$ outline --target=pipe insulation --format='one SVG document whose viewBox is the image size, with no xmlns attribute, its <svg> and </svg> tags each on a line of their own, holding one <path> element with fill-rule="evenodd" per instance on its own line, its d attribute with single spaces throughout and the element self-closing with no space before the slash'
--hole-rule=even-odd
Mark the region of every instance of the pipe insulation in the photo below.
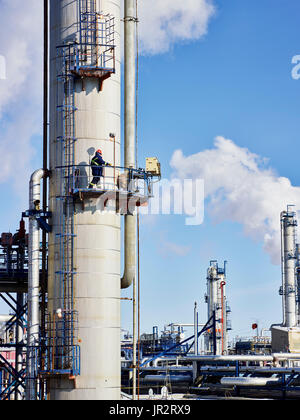
<svg viewBox="0 0 300 420">
<path fill-rule="evenodd" d="M 135 147 L 136 131 L 136 123 L 135 119 L 136 115 L 135 109 L 136 103 L 136 51 L 135 47 L 136 43 L 136 13 L 134 0 L 125 0 L 124 11 L 125 15 L 124 22 L 124 94 L 125 98 L 124 115 L 124 166 L 127 168 L 135 168 L 136 164 L 136 151 Z M 136 214 L 126 214 L 124 222 L 124 273 L 121 282 L 121 289 L 128 288 L 134 281 L 136 277 L 136 262 L 137 258 L 136 254 L 137 242 L 137 218 Z"/>
<path fill-rule="evenodd" d="M 26 398 L 28 400 L 36 400 L 35 360 L 35 349 L 39 344 L 39 281 L 40 259 L 40 232 L 38 223 L 34 215 L 29 217 L 29 231 L 28 254 L 28 321 L 27 344 L 28 348 L 27 353 L 27 375 Z M 41 197 L 41 181 L 44 176 L 45 172 L 43 169 L 39 169 L 32 174 L 29 187 L 29 210 L 35 210 L 39 208 Z"/>
<path fill-rule="evenodd" d="M 278 385 L 282 379 L 278 378 L 274 378 L 252 377 L 235 377 L 233 378 L 225 377 L 220 380 L 222 385 L 232 386 L 253 387 L 251 386 L 258 387 L 263 387 L 273 385 Z"/>
<path fill-rule="evenodd" d="M 274 353 L 270 355 L 197 355 L 188 355 L 181 359 L 184 360 L 202 362 L 258 362 L 262 361 L 269 362 L 273 362 L 287 360 L 300 360 L 300 353 Z"/>
</svg>

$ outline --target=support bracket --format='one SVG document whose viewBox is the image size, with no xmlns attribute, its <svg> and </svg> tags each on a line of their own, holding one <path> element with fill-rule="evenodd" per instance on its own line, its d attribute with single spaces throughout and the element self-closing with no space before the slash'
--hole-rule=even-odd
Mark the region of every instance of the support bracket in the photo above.
<svg viewBox="0 0 300 420">
<path fill-rule="evenodd" d="M 24 218 L 29 217 L 34 217 L 37 221 L 39 225 L 40 228 L 47 233 L 49 233 L 52 231 L 52 227 L 47 221 L 47 219 L 52 217 L 52 212 L 45 212 L 40 210 L 32 209 L 33 210 L 28 210 L 22 213 L 22 217 Z"/>
</svg>

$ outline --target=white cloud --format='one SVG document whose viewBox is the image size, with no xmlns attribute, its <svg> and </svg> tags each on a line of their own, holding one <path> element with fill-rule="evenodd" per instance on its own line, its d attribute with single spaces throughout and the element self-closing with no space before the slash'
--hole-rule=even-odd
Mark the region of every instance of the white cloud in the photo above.
<svg viewBox="0 0 300 420">
<path fill-rule="evenodd" d="M 0 154 L 5 157 L 0 175 L 0 184 L 8 181 L 24 192 L 24 182 L 28 182 L 29 173 L 34 169 L 32 159 L 37 150 L 37 146 L 33 142 L 34 135 L 41 134 L 42 120 L 42 73 L 43 51 L 43 2 L 35 0 L 1 0 L 0 27 L 0 56 L 5 60 L 6 80 L 0 79 Z M 141 47 L 142 52 L 153 54 L 166 51 L 176 42 L 198 39 L 206 33 L 209 20 L 215 10 L 211 0 L 187 0 L 183 2 L 176 0 L 144 0 L 139 2 Z M 21 153 L 23 158 L 17 163 L 18 168 L 16 171 L 16 156 Z"/>
<path fill-rule="evenodd" d="M 159 246 L 159 251 L 161 255 L 165 258 L 176 257 L 184 257 L 190 252 L 191 248 L 192 247 L 173 242 L 166 239 L 162 236 L 161 235 Z"/>
<path fill-rule="evenodd" d="M 40 95 L 41 82 L 42 78 L 42 50 L 43 46 L 42 31 L 43 18 L 42 9 L 42 3 L 35 0 L 2 0 L 1 4 L 0 25 L 0 40 L 1 38 L 0 51 L 1 55 L 5 58 L 6 66 L 6 79 L 0 83 L 0 116 L 8 105 L 14 105 L 18 104 L 20 95 L 29 103 Z"/>
<path fill-rule="evenodd" d="M 232 141 L 223 137 L 216 137 L 213 149 L 207 150 L 188 156 L 184 156 L 181 150 L 174 151 L 171 161 L 171 165 L 175 171 L 175 175 L 183 179 L 188 178 L 203 178 L 205 185 L 205 196 L 208 202 L 207 209 L 215 222 L 221 222 L 227 220 L 237 222 L 243 225 L 245 234 L 255 240 L 263 242 L 265 251 L 269 254 L 274 264 L 280 264 L 280 212 L 286 209 L 288 204 L 294 204 L 297 210 L 300 210 L 300 187 L 293 186 L 288 178 L 278 176 L 272 168 L 268 165 L 268 161 L 253 153 L 246 148 L 241 148 Z"/>
<path fill-rule="evenodd" d="M 0 183 L 9 182 L 21 191 L 24 190 L 24 182 L 29 182 L 28 178 L 31 170 L 30 166 L 35 153 L 35 148 L 33 142 L 33 136 L 41 132 L 42 122 L 42 73 L 43 51 L 42 24 L 43 26 L 42 2 L 34 0 L 1 0 L 0 27 L 0 54 L 4 57 L 6 66 L 6 79 L 0 81 L 0 154 L 5 157 L 2 161 L 0 177 Z"/>
<path fill-rule="evenodd" d="M 140 36 L 141 52 L 145 54 L 154 54 L 166 52 L 176 43 L 185 41 L 198 40 L 206 34 L 209 22 L 215 11 L 215 7 L 212 0 L 143 0 L 138 3 L 139 26 Z"/>
</svg>

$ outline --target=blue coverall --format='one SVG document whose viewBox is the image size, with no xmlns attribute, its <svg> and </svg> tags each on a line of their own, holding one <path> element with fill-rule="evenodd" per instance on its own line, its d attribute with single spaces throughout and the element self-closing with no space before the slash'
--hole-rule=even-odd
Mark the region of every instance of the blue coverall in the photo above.
<svg viewBox="0 0 300 420">
<path fill-rule="evenodd" d="M 96 153 L 91 162 L 92 172 L 93 177 L 92 181 L 89 186 L 89 188 L 93 188 L 93 186 L 97 185 L 100 180 L 100 177 L 103 177 L 103 166 L 110 166 L 109 164 L 104 161 L 100 153 Z"/>
</svg>

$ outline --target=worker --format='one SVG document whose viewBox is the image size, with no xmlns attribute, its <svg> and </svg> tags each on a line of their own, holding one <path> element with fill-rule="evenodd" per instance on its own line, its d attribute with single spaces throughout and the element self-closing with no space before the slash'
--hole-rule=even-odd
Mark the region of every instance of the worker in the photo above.
<svg viewBox="0 0 300 420">
<path fill-rule="evenodd" d="M 94 157 L 92 158 L 91 163 L 92 173 L 93 177 L 92 181 L 89 185 L 89 189 L 91 189 L 98 184 L 100 180 L 103 175 L 103 166 L 112 166 L 112 165 L 104 161 L 102 156 L 102 152 L 99 148 L 99 150 L 97 150 Z"/>
</svg>

